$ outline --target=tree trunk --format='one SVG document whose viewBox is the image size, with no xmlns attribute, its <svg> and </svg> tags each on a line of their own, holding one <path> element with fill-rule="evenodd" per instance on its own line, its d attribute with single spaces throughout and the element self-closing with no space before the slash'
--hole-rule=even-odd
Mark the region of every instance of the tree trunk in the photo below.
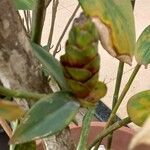
<svg viewBox="0 0 150 150">
<path fill-rule="evenodd" d="M 0 81 L 5 87 L 15 89 L 25 89 L 30 91 L 47 92 L 45 93 L 51 92 L 50 88 L 46 79 L 42 76 L 42 72 L 39 69 L 39 65 L 37 61 L 34 57 L 32 53 L 32 49 L 28 38 L 26 34 L 19 15 L 17 11 L 13 8 L 12 0 L 0 0 Z M 72 144 L 68 141 L 70 141 L 69 134 L 68 130 L 61 132 L 63 133 L 56 136 L 53 136 L 53 140 L 48 140 L 50 146 L 47 147 L 52 150 L 60 149 L 63 150 L 73 150 Z M 59 135 L 66 135 L 65 137 Z M 68 142 L 64 142 L 64 138 L 66 141 Z"/>
</svg>

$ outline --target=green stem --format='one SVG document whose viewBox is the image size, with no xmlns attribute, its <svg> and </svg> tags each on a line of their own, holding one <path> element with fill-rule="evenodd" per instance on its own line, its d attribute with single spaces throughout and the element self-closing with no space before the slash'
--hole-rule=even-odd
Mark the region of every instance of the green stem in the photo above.
<svg viewBox="0 0 150 150">
<path fill-rule="evenodd" d="M 102 139 L 112 132 L 122 127 L 123 126 L 124 126 L 130 123 L 131 122 L 132 122 L 129 117 L 126 118 L 120 121 L 118 121 L 109 127 L 105 130 L 102 131 L 100 135 L 98 135 L 94 141 L 88 148 L 88 150 L 89 150 L 100 140 L 98 139 Z"/>
<path fill-rule="evenodd" d="M 53 53 L 53 57 L 54 56 L 57 54 L 58 50 L 58 48 L 67 30 L 71 23 L 77 12 L 80 7 L 80 5 L 78 4 L 72 15 L 66 25 L 59 39 L 57 44 Z"/>
<path fill-rule="evenodd" d="M 45 6 L 47 8 L 51 2 L 53 0 L 47 0 Z"/>
<path fill-rule="evenodd" d="M 46 96 L 46 94 L 42 94 L 30 92 L 25 91 L 21 90 L 14 90 L 2 87 L 1 85 L 0 88 L 0 94 L 4 96 L 13 97 L 20 98 L 31 99 L 35 101 L 39 100 L 40 99 L 45 96 Z"/>
<path fill-rule="evenodd" d="M 142 65 L 137 64 L 135 68 L 134 69 L 134 70 L 131 75 L 129 79 L 122 92 L 114 108 L 111 113 L 111 114 L 107 123 L 107 128 L 109 126 L 114 118 L 119 107 L 121 103 L 128 91 L 133 81 L 139 70 L 141 66 Z"/>
<path fill-rule="evenodd" d="M 131 0 L 132 6 L 134 9 L 135 3 L 136 0 Z"/>
<path fill-rule="evenodd" d="M 48 48 L 50 49 L 52 44 L 52 40 L 54 31 L 54 27 L 56 18 L 57 10 L 59 2 L 59 0 L 53 0 L 52 12 L 52 16 L 51 25 L 50 32 L 48 40 Z"/>
<path fill-rule="evenodd" d="M 41 40 L 42 31 L 44 23 L 46 10 L 45 7 L 45 0 L 36 0 L 36 5 L 34 10 L 33 13 L 32 29 L 31 32 L 32 30 L 32 34 L 31 38 L 32 42 L 34 42 L 38 44 L 40 44 Z"/>
<path fill-rule="evenodd" d="M 25 20 L 27 33 L 31 32 L 30 31 L 29 25 L 29 21 L 27 13 L 27 11 L 25 10 L 23 11 Z"/>
<path fill-rule="evenodd" d="M 111 113 L 107 123 L 106 124 L 105 128 L 104 129 L 104 130 L 110 126 L 112 122 L 116 115 L 116 113 L 121 103 L 128 91 L 133 81 L 139 70 L 141 66 L 142 65 L 137 64 L 129 79 L 122 92 L 118 100 Z M 101 142 L 103 138 L 100 138 L 99 141 Z M 96 144 L 96 148 L 98 145 L 99 144 Z"/>
<path fill-rule="evenodd" d="M 124 67 L 124 63 L 120 61 L 119 63 L 117 75 L 116 81 L 114 94 L 113 97 L 112 109 L 113 109 L 117 102 L 119 94 L 121 83 L 122 78 L 123 74 Z M 113 132 L 108 136 L 107 145 L 107 150 L 109 150 L 111 147 L 113 136 Z M 114 118 L 112 124 L 116 121 L 116 118 Z"/>
<path fill-rule="evenodd" d="M 116 85 L 114 94 L 113 99 L 113 101 L 112 110 L 117 102 L 118 98 L 118 97 L 120 86 L 122 76 L 123 72 L 123 68 L 124 64 L 125 63 L 121 62 L 120 61 L 117 75 Z M 113 132 L 108 136 L 107 145 L 107 150 L 110 150 L 111 148 L 113 136 Z M 134 10 L 135 2 L 135 0 L 131 0 L 133 10 Z M 113 123 L 114 123 L 116 119 L 114 118 L 112 122 Z"/>
<path fill-rule="evenodd" d="M 88 132 L 89 134 L 90 123 L 92 119 L 95 112 L 95 108 L 91 108 L 87 113 L 84 118 L 83 120 L 82 129 L 79 142 L 77 148 L 77 150 L 85 150 L 87 146 Z"/>
<path fill-rule="evenodd" d="M 119 65 L 117 75 L 115 89 L 113 97 L 113 102 L 112 107 L 113 109 L 116 104 L 118 99 L 120 88 L 122 77 L 123 76 L 124 64 L 123 62 L 119 62 Z"/>
</svg>

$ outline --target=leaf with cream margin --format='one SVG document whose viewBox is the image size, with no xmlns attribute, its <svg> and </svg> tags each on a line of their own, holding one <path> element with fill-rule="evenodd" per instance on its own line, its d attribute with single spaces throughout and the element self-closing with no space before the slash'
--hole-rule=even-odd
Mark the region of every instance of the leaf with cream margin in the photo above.
<svg viewBox="0 0 150 150">
<path fill-rule="evenodd" d="M 139 145 L 143 144 L 148 145 L 150 145 L 150 117 L 149 117 L 143 126 L 143 129 L 142 127 L 140 132 L 139 130 L 139 134 L 138 132 L 132 140 L 129 147 L 129 150 L 133 150 L 134 149 Z"/>
<path fill-rule="evenodd" d="M 136 44 L 135 54 L 136 60 L 138 63 L 138 64 L 147 66 L 150 62 L 150 25 L 147 27 L 146 27 L 140 36 Z"/>
<path fill-rule="evenodd" d="M 81 5 L 85 13 L 91 17 L 97 28 L 99 32 L 101 44 L 113 57 L 115 57 L 121 61 L 130 64 L 132 63 L 132 57 L 134 52 L 135 46 L 135 32 L 134 17 L 130 0 L 78 0 Z"/>
<path fill-rule="evenodd" d="M 22 117 L 25 112 L 25 110 L 20 106 L 13 102 L 6 101 L 2 100 L 0 100 L 0 117 L 2 118 L 10 121 L 18 119 Z"/>
<path fill-rule="evenodd" d="M 72 121 L 79 109 L 80 105 L 79 103 L 75 101 L 74 97 L 70 96 L 70 94 L 69 93 L 60 91 L 44 97 L 37 102 L 25 115 L 18 126 L 17 127 L 10 141 L 11 143 L 15 144 L 19 144 L 31 141 L 55 134 L 59 132 L 64 128 Z"/>
</svg>

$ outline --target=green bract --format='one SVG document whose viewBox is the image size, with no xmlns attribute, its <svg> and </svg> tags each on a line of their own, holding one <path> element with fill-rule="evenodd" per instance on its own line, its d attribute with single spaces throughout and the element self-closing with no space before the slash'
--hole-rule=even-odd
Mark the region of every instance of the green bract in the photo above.
<svg viewBox="0 0 150 150">
<path fill-rule="evenodd" d="M 97 28 L 99 31 L 100 38 L 102 46 L 113 56 L 126 63 L 131 64 L 132 60 L 133 53 L 135 48 L 135 32 L 134 19 L 131 5 L 130 0 L 78 0 L 86 14 L 90 16 L 95 24 Z"/>
<path fill-rule="evenodd" d="M 143 124 L 150 114 L 150 90 L 146 90 L 148 91 L 144 91 L 137 94 L 130 98 L 130 100 L 129 100 L 127 105 L 127 109 L 129 116 L 133 123 L 138 124 L 136 125 L 142 126 Z"/>
<path fill-rule="evenodd" d="M 65 77 L 69 86 L 73 93 L 79 100 L 83 105 L 87 107 L 87 106 L 95 104 L 99 99 L 105 95 L 106 91 L 106 85 L 103 83 L 98 81 L 98 75 L 100 64 L 100 57 L 98 54 L 98 33 L 95 27 L 94 23 L 92 23 L 91 19 L 87 17 L 83 14 L 81 14 L 79 18 L 74 20 L 73 26 L 69 34 L 69 36 L 68 40 L 66 44 L 65 54 L 61 57 L 61 64 L 63 65 Z"/>
</svg>

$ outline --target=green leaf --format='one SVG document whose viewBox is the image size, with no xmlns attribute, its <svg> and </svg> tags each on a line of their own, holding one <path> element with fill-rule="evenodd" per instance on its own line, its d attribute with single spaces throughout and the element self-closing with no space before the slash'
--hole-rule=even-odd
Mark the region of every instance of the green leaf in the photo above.
<svg viewBox="0 0 150 150">
<path fill-rule="evenodd" d="M 17 144 L 26 142 L 44 137 L 48 136 L 49 135 L 53 135 L 58 132 L 60 131 L 68 125 L 72 120 L 76 114 L 80 106 L 78 102 L 74 101 L 74 98 L 70 96 L 67 92 L 57 92 L 38 101 L 29 111 L 25 116 L 16 130 L 11 140 L 11 143 L 13 143 Z"/>
<path fill-rule="evenodd" d="M 135 50 L 135 31 L 134 18 L 131 4 L 130 0 L 78 0 L 81 5 L 85 13 L 91 17 L 95 23 L 100 35 L 100 38 L 102 46 L 113 56 L 126 63 L 131 64 L 134 48 Z"/>
<path fill-rule="evenodd" d="M 77 150 L 87 150 L 87 145 L 88 137 L 90 129 L 90 124 L 95 113 L 95 106 L 94 108 L 90 108 L 86 114 L 83 119 L 82 125 L 82 129 L 79 141 L 77 148 Z"/>
<path fill-rule="evenodd" d="M 137 94 L 130 98 L 128 102 L 127 107 L 128 114 L 133 123 L 138 124 L 136 125 L 142 126 L 143 124 L 150 114 L 150 90 L 146 90 L 148 91 L 144 91 Z"/>
<path fill-rule="evenodd" d="M 18 105 L 16 103 L 2 100 L 0 100 L 0 117 L 4 118 L 2 119 L 10 120 L 10 121 L 18 119 L 22 117 L 25 112 L 25 110 Z"/>
<path fill-rule="evenodd" d="M 34 141 L 26 143 L 22 144 L 19 144 L 15 146 L 14 150 L 36 150 L 36 142 Z"/>
<path fill-rule="evenodd" d="M 68 90 L 68 89 L 65 78 L 64 79 L 63 69 L 61 65 L 49 52 L 45 51 L 45 49 L 38 45 L 34 43 L 32 43 L 33 51 L 35 55 L 45 67 L 46 68 L 48 73 L 53 76 L 53 77 L 58 83 L 62 89 L 67 90 Z"/>
<path fill-rule="evenodd" d="M 146 65 L 147 66 L 150 62 L 150 24 L 149 26 L 145 28 L 145 29 L 140 36 L 136 44 L 136 47 L 135 56 L 138 63 L 138 64 L 142 65 Z"/>
<path fill-rule="evenodd" d="M 32 10 L 34 8 L 36 1 L 37 0 L 13 0 L 13 1 L 15 5 L 18 10 Z"/>
</svg>

